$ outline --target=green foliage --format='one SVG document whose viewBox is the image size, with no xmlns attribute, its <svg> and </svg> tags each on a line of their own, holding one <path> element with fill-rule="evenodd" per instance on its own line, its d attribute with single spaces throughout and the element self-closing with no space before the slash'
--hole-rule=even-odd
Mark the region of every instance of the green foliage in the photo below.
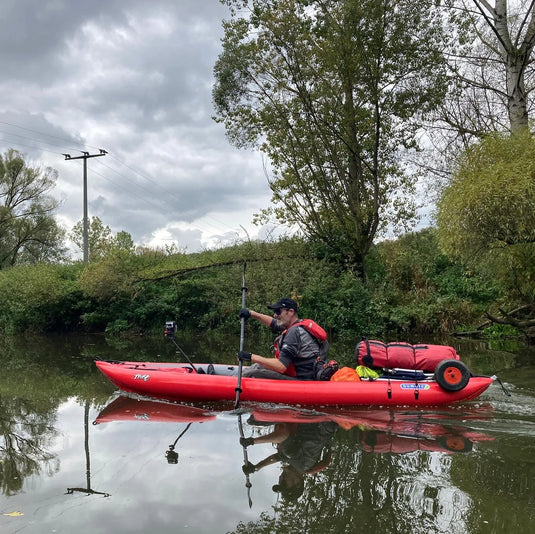
<svg viewBox="0 0 535 534">
<path fill-rule="evenodd" d="M 501 290 L 502 299 L 505 304 L 524 303 L 528 304 L 535 303 L 535 243 L 513 245 L 497 250 L 483 256 L 478 266 L 480 271 L 486 273 L 488 277 L 492 277 Z"/>
<path fill-rule="evenodd" d="M 438 105 L 446 91 L 445 62 L 441 52 L 448 37 L 442 27 L 443 20 L 433 5 L 410 0 L 393 3 L 375 0 L 346 1 L 272 0 L 226 0 L 234 17 L 224 25 L 223 51 L 214 68 L 216 79 L 213 98 L 218 120 L 224 123 L 230 140 L 237 146 L 258 146 L 270 159 L 274 175 L 270 182 L 273 206 L 263 212 L 259 219 L 274 217 L 283 222 L 298 225 L 309 239 L 318 241 L 336 258 L 362 272 L 363 262 L 377 233 L 387 222 L 387 213 L 401 226 L 412 221 L 414 212 L 410 199 L 415 175 L 406 171 L 403 162 L 403 152 L 417 148 L 417 129 L 422 117 Z"/>
<path fill-rule="evenodd" d="M 459 159 L 458 166 L 451 183 L 445 190 L 438 204 L 438 228 L 441 245 L 448 254 L 467 258 L 510 245 L 535 243 L 535 140 L 527 129 L 515 135 L 496 134 L 489 136 L 480 143 L 469 147 Z"/>
<path fill-rule="evenodd" d="M 106 332 L 109 336 L 123 336 L 141 332 L 160 332 L 165 320 L 177 320 L 180 330 L 199 330 L 239 334 L 238 312 L 241 306 L 243 265 L 246 261 L 247 307 L 267 313 L 266 306 L 282 296 L 291 296 L 300 303 L 300 316 L 314 319 L 328 330 L 331 341 L 346 341 L 351 345 L 363 337 L 415 339 L 424 334 L 452 332 L 457 326 L 476 323 L 484 311 L 494 308 L 501 297 L 492 279 L 485 278 L 484 274 L 448 260 L 439 249 L 434 231 L 430 229 L 377 244 L 369 255 L 367 269 L 369 276 L 364 282 L 358 274 L 316 254 L 317 248 L 298 238 L 288 238 L 272 243 L 250 242 L 197 254 L 129 253 L 123 250 L 117 250 L 89 264 L 78 263 L 70 266 L 50 265 L 19 267 L 0 272 L 0 298 L 4 305 L 0 312 L 0 329 L 8 332 L 82 330 Z M 256 321 L 248 321 L 248 334 L 271 341 L 270 333 Z"/>
<path fill-rule="evenodd" d="M 89 262 L 120 251 L 131 253 L 134 251 L 134 243 L 129 233 L 122 231 L 113 236 L 110 227 L 104 225 L 99 217 L 94 216 L 88 223 L 87 234 L 88 232 L 88 252 Z M 83 219 L 74 225 L 68 237 L 83 251 L 84 243 L 84 232 Z"/>
<path fill-rule="evenodd" d="M 373 289 L 372 301 L 375 312 L 376 323 L 382 325 L 383 331 L 405 337 L 424 333 L 451 332 L 458 325 L 475 321 L 489 305 L 497 299 L 499 294 L 492 279 L 484 277 L 481 273 L 468 270 L 462 263 L 453 263 L 439 249 L 436 233 L 433 229 L 426 229 L 416 233 L 408 234 L 395 241 L 385 241 L 378 244 L 370 256 L 368 267 L 369 283 Z"/>
<path fill-rule="evenodd" d="M 58 172 L 50 168 L 42 169 L 29 167 L 25 161 L 22 154 L 10 148 L 4 155 L 0 155 L 0 269 L 19 264 L 33 264 L 43 261 L 57 261 L 65 258 L 66 252 L 63 242 L 64 232 L 56 222 L 52 215 L 58 204 L 48 193 L 54 187 Z"/>
<path fill-rule="evenodd" d="M 518 338 L 524 336 L 519 330 L 514 327 L 510 325 L 494 324 L 484 329 L 483 334 L 485 338 L 496 340 L 496 339 L 511 338 Z"/>
<path fill-rule="evenodd" d="M 459 258 L 494 277 L 505 293 L 509 293 L 525 302 L 534 302 L 535 296 L 535 141 L 527 130 L 511 136 L 495 134 L 466 150 L 460 159 L 458 167 L 451 183 L 445 190 L 438 204 L 438 234 L 442 249 L 452 257 Z"/>
<path fill-rule="evenodd" d="M 76 276 L 80 269 L 80 266 L 72 266 L 42 264 L 35 266 L 22 266 L 0 271 L 0 301 L 3 305 L 0 309 L 0 330 L 14 333 L 24 331 L 58 331 L 75 329 L 83 312 L 84 307 L 87 303 L 81 291 L 76 282 Z"/>
</svg>

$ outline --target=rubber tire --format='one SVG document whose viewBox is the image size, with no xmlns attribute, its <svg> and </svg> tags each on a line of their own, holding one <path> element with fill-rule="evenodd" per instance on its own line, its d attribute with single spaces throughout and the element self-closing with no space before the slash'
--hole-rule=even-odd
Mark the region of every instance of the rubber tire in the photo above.
<svg viewBox="0 0 535 534">
<path fill-rule="evenodd" d="M 440 361 L 435 370 L 434 378 L 444 390 L 454 392 L 462 390 L 468 383 L 471 375 L 471 373 L 467 366 L 461 361 L 451 359 Z"/>
</svg>

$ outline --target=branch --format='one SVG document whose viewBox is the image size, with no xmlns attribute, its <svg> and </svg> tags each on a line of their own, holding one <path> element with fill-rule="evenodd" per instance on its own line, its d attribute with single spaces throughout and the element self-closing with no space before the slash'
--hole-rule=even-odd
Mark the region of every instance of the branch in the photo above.
<svg viewBox="0 0 535 534">
<path fill-rule="evenodd" d="M 503 317 L 496 317 L 487 312 L 485 315 L 491 322 L 499 324 L 510 325 L 518 328 L 524 330 L 528 328 L 535 327 L 535 318 L 530 318 L 523 320 L 516 319 L 513 315 L 514 314 L 521 310 L 531 310 L 531 306 L 523 306 L 512 311 L 508 313 L 501 309 L 498 310 L 502 313 Z"/>
<path fill-rule="evenodd" d="M 180 276 L 186 274 L 208 270 L 209 269 L 218 267 L 231 266 L 238 264 L 243 264 L 243 262 L 251 263 L 263 261 L 279 261 L 282 259 L 296 259 L 303 256 L 298 255 L 287 255 L 283 257 L 279 256 L 276 258 L 241 259 L 224 262 L 212 263 L 212 264 L 186 268 L 164 274 L 159 276 L 142 278 L 133 281 L 135 283 L 160 281 Z"/>
</svg>

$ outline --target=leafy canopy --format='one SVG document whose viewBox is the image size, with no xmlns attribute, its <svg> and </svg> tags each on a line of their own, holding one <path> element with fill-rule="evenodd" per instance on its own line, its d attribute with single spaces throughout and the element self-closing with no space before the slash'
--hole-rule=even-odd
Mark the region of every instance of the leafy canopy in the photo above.
<svg viewBox="0 0 535 534">
<path fill-rule="evenodd" d="M 361 268 L 375 236 L 388 221 L 387 216 L 400 225 L 415 215 L 410 197 L 414 180 L 403 163 L 403 153 L 417 147 L 417 132 L 421 118 L 441 101 L 446 89 L 445 63 L 441 52 L 446 36 L 442 27 L 443 21 L 432 3 L 410 0 L 395 1 L 377 0 L 342 1 L 334 0 L 225 0 L 231 8 L 232 18 L 224 23 L 223 51 L 214 67 L 216 82 L 213 92 L 216 119 L 224 124 L 230 141 L 238 147 L 254 146 L 266 153 L 271 163 L 270 185 L 273 193 L 273 207 L 261 214 L 297 227 L 309 237 L 320 242 L 342 260 Z"/>
<path fill-rule="evenodd" d="M 114 237 L 109 226 L 104 224 L 99 217 L 93 216 L 88 223 L 88 239 L 89 257 L 90 261 L 102 258 L 116 251 L 121 251 L 133 253 L 135 248 L 131 235 L 125 231 L 120 231 Z M 82 250 L 83 248 L 83 220 L 79 220 L 73 227 L 69 236 L 72 241 L 76 245 Z"/>
<path fill-rule="evenodd" d="M 495 134 L 472 146 L 462 154 L 450 185 L 445 189 L 438 203 L 437 225 L 439 238 L 442 249 L 453 258 L 461 259 L 483 271 L 492 274 L 511 302 L 535 303 L 535 141 L 528 130 L 524 130 L 513 135 Z"/>
<path fill-rule="evenodd" d="M 525 130 L 515 135 L 503 134 L 494 134 L 487 137 L 481 142 L 471 146 L 459 158 L 458 165 L 450 184 L 444 191 L 438 203 L 438 214 L 437 221 L 440 241 L 444 250 L 452 256 L 468 258 L 487 251 L 512 245 L 535 243 L 535 141 L 529 131 Z"/>
<path fill-rule="evenodd" d="M 59 203 L 48 194 L 55 185 L 58 172 L 50 168 L 42 169 L 29 167 L 21 153 L 10 148 L 4 155 L 0 155 L 0 269 L 18 264 L 26 264 L 64 259 L 65 249 L 63 245 L 64 231 L 56 222 L 52 214 Z"/>
</svg>

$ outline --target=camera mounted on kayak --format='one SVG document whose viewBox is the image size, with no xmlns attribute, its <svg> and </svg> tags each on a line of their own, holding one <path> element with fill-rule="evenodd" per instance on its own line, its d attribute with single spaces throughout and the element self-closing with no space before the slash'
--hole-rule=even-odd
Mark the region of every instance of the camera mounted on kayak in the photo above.
<svg viewBox="0 0 535 534">
<path fill-rule="evenodd" d="M 175 332 L 176 334 L 177 328 L 177 322 L 175 321 L 166 321 L 164 331 L 164 335 L 168 337 L 169 339 L 173 339 Z"/>
</svg>

